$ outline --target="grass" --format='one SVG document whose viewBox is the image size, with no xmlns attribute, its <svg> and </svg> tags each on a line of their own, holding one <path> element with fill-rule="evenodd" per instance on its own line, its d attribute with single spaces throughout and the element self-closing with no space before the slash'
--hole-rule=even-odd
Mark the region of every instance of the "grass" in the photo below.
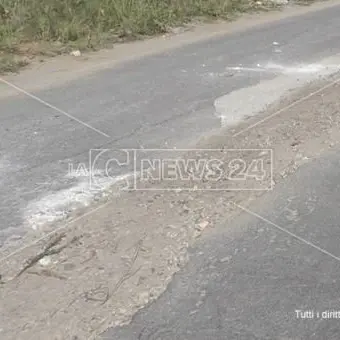
<svg viewBox="0 0 340 340">
<path fill-rule="evenodd" d="M 29 62 L 28 56 L 39 54 L 60 54 L 76 48 L 81 50 L 99 48 L 110 42 L 120 41 L 128 39 L 136 39 L 146 36 L 150 36 L 167 32 L 169 28 L 185 24 L 196 18 L 211 19 L 224 19 L 228 20 L 240 13 L 267 9 L 274 6 L 269 2 L 250 0 L 0 0 L 0 72 L 6 72 L 13 71 Z"/>
</svg>

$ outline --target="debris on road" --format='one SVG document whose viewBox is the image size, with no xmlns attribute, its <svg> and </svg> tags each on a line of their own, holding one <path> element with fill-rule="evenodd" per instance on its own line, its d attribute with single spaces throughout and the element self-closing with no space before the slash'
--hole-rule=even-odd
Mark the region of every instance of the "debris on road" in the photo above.
<svg viewBox="0 0 340 340">
<path fill-rule="evenodd" d="M 76 51 L 73 51 L 69 54 L 72 56 L 76 57 L 80 57 L 82 55 L 80 51 L 78 50 L 74 50 Z"/>
</svg>

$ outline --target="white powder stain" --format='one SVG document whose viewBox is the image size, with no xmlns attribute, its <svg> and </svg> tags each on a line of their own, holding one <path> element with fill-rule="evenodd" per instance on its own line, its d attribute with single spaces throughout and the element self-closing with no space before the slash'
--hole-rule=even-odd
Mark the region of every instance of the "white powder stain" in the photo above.
<svg viewBox="0 0 340 340">
<path fill-rule="evenodd" d="M 127 174 L 113 178 L 107 177 L 98 172 L 96 176 L 95 188 L 88 176 L 82 176 L 78 173 L 74 173 L 74 178 L 78 179 L 78 183 L 70 188 L 51 193 L 35 201 L 29 203 L 24 212 L 24 221 L 34 230 L 38 230 L 46 224 L 62 220 L 63 219 L 68 216 L 68 214 L 77 209 L 89 206 L 94 200 L 105 197 L 109 192 L 110 188 L 115 184 L 127 181 L 132 177 L 132 174 Z M 72 178 L 72 174 L 68 173 L 64 178 Z"/>
<path fill-rule="evenodd" d="M 277 77 L 271 80 L 263 81 L 256 85 L 238 90 L 217 98 L 214 103 L 215 111 L 215 115 L 220 118 L 221 123 L 221 127 L 225 127 L 234 126 L 246 118 L 253 116 L 263 111 L 270 105 L 278 101 L 290 91 L 304 86 L 322 76 L 328 76 L 337 72 L 340 70 L 340 63 L 335 61 L 339 61 L 339 57 L 334 57 L 317 64 L 301 64 L 297 66 L 286 66 L 269 62 L 270 63 L 259 64 L 254 68 L 239 66 L 225 68 L 230 71 L 249 72 L 249 71 L 260 72 L 267 72 L 280 73 Z M 330 60 L 334 63 L 329 63 Z"/>
<path fill-rule="evenodd" d="M 339 65 L 333 65 L 311 64 L 302 64 L 295 66 L 291 66 L 283 65 L 270 62 L 263 64 L 257 64 L 256 67 L 239 66 L 231 67 L 226 67 L 226 70 L 230 71 L 247 72 L 261 72 L 278 73 L 290 75 L 291 74 L 305 74 L 322 73 L 330 71 L 333 72 L 337 72 L 339 69 Z M 277 52 L 282 52 L 281 50 L 277 50 Z"/>
</svg>

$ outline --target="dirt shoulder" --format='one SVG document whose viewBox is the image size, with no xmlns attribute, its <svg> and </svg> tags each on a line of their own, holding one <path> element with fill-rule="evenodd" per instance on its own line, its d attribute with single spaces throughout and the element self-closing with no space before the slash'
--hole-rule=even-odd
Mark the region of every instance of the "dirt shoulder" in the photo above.
<svg viewBox="0 0 340 340">
<path fill-rule="evenodd" d="M 221 191 L 154 191 L 149 189 L 166 189 L 179 183 L 162 181 L 147 181 L 140 184 L 141 191 L 122 192 L 115 187 L 106 202 L 98 202 L 91 212 L 80 211 L 67 223 L 46 227 L 43 233 L 52 232 L 50 236 L 5 259 L 0 265 L 1 282 L 0 287 L 0 334 L 2 339 L 93 339 L 108 327 L 128 322 L 136 311 L 158 297 L 166 288 L 172 277 L 188 261 L 188 249 L 196 239 L 214 231 L 214 226 L 239 213 L 233 202 L 246 206 L 268 192 L 264 190 L 234 190 L 238 186 Z M 340 84 L 328 85 L 335 80 L 335 76 L 324 81 L 313 83 L 259 115 L 244 122 L 232 130 L 225 130 L 217 135 L 201 140 L 196 148 L 217 150 L 210 155 L 230 165 L 230 154 L 224 150 L 234 149 L 232 156 L 249 164 L 255 154 L 246 149 L 270 149 L 274 157 L 266 159 L 265 166 L 273 169 L 273 185 L 292 173 L 300 166 L 340 143 L 340 104 L 338 100 Z M 317 90 L 320 91 L 295 105 L 291 103 Z M 213 182 L 215 186 L 227 188 L 223 178 Z M 247 183 L 247 189 L 254 189 L 257 182 L 251 181 Z M 289 104 L 291 108 L 276 112 Z M 329 88 L 320 90 L 327 83 Z M 186 158 L 194 156 L 188 152 Z M 262 122 L 250 129 L 256 122 Z"/>
</svg>

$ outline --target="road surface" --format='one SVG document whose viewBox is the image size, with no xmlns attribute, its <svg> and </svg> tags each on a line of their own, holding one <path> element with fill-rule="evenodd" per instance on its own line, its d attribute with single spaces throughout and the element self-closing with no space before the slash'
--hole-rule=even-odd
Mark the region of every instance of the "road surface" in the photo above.
<svg viewBox="0 0 340 340">
<path fill-rule="evenodd" d="M 201 135 L 219 127 L 221 123 L 219 118 L 215 115 L 214 102 L 216 98 L 276 77 L 272 72 L 242 72 L 233 77 L 226 68 L 242 65 L 252 68 L 269 62 L 284 65 L 317 62 L 340 51 L 339 39 L 340 35 L 339 6 L 299 17 L 287 19 L 248 31 L 188 46 L 169 52 L 137 61 L 75 81 L 60 88 L 38 92 L 33 95 L 67 113 L 69 117 L 23 94 L 0 101 L 0 143 L 1 147 L 0 162 L 0 212 L 1 216 L 0 243 L 13 234 L 22 235 L 26 226 L 34 228 L 70 210 L 76 201 L 82 204 L 89 198 L 82 193 L 83 185 L 77 176 L 69 176 L 70 163 L 75 169 L 80 164 L 89 165 L 89 150 L 104 148 L 114 149 L 129 148 L 159 148 L 188 145 Z M 117 167 L 113 175 L 121 175 L 129 171 L 124 167 Z"/>
<path fill-rule="evenodd" d="M 89 165 L 89 150 L 105 148 L 116 150 L 123 148 L 156 148 L 187 146 L 202 135 L 220 127 L 221 119 L 216 115 L 214 103 L 217 98 L 276 78 L 282 69 L 238 72 L 231 69 L 240 66 L 250 69 L 263 65 L 288 65 L 317 63 L 340 52 L 340 21 L 340 5 L 295 18 L 288 18 L 275 23 L 260 25 L 254 29 L 183 47 L 175 50 L 136 61 L 82 78 L 61 87 L 32 93 L 33 97 L 22 93 L 15 97 L 1 98 L 0 103 L 0 244 L 10 237 L 23 235 L 28 229 L 34 229 L 70 211 L 76 206 L 88 203 L 91 195 L 83 192 L 84 184 L 77 174 L 69 173 L 70 165 L 76 168 L 80 164 Z M 132 169 L 116 166 L 112 175 L 122 175 Z M 292 74 L 295 82 L 304 78 L 303 74 Z"/>
<path fill-rule="evenodd" d="M 176 50 L 130 63 L 83 78 L 59 88 L 33 93 L 40 101 L 24 94 L 0 100 L 0 188 L 0 213 L 1 217 L 0 244 L 10 236 L 22 235 L 27 227 L 34 228 L 70 211 L 77 201 L 81 205 L 86 203 L 90 197 L 83 193 L 84 183 L 80 181 L 79 176 L 69 173 L 70 166 L 76 169 L 79 164 L 89 165 L 89 150 L 106 148 L 115 150 L 125 148 L 161 148 L 186 146 L 203 134 L 221 126 L 221 122 L 215 113 L 214 102 L 216 98 L 276 77 L 278 72 L 238 72 L 225 69 L 241 65 L 252 68 L 269 63 L 284 65 L 316 62 L 340 52 L 340 24 L 339 19 L 340 5 L 296 18 L 290 18 L 274 23 L 261 26 L 251 30 L 180 48 Z M 132 169 L 117 166 L 112 173 L 116 176 L 122 175 Z M 41 101 L 48 103 L 48 108 Z"/>
<path fill-rule="evenodd" d="M 118 325 L 163 292 L 173 275 L 186 260 L 187 249 L 200 234 L 202 240 L 192 249 L 190 263 L 179 273 L 163 295 L 151 305 L 137 314 L 129 326 L 109 330 L 101 335 L 103 339 L 323 339 L 339 339 L 335 316 L 338 306 L 336 279 L 339 260 L 337 223 L 339 146 L 339 86 L 332 77 L 303 86 L 309 82 L 339 71 L 340 9 L 338 5 L 296 17 L 287 18 L 251 29 L 183 47 L 92 74 L 60 87 L 32 93 L 24 93 L 17 81 L 19 96 L 0 98 L 0 212 L 1 216 L 0 241 L 16 240 L 30 229 L 39 237 L 50 228 L 38 230 L 39 226 L 76 207 L 87 204 L 97 192 L 89 191 L 87 174 L 71 170 L 82 164 L 88 166 L 90 149 L 109 148 L 95 165 L 102 192 L 112 182 L 112 178 L 103 176 L 103 166 L 110 157 L 118 158 L 110 166 L 113 176 L 124 175 L 132 170 L 120 148 L 183 147 L 193 146 L 200 136 L 212 133 L 215 128 L 238 122 L 256 113 L 294 88 L 303 87 L 302 91 L 286 98 L 276 109 L 301 98 L 293 108 L 274 112 L 272 107 L 255 120 L 261 125 L 250 129 L 252 120 L 246 122 L 247 128 L 231 138 L 231 129 L 215 135 L 204 144 L 230 148 L 269 147 L 274 150 L 274 179 L 278 181 L 274 191 L 258 200 L 247 210 L 242 204 L 257 196 L 252 192 L 224 192 L 219 195 L 209 192 L 175 192 L 158 195 L 152 192 L 132 192 L 117 197 L 60 232 L 60 251 L 26 267 L 53 239 L 44 238 L 45 242 L 25 243 L 26 247 L 1 258 L 1 333 L 5 339 L 48 338 L 51 334 L 62 339 L 71 335 L 81 339 L 100 334 L 113 324 Z M 98 292 L 98 286 L 106 289 L 107 297 L 103 304 L 90 294 Z M 238 201 L 239 216 L 233 220 L 225 220 L 234 210 L 227 205 Z M 307 160 L 317 158 L 281 183 L 281 179 Z M 1 88 L 14 85 L 1 81 Z M 300 316 L 311 315 L 311 320 Z M 333 146 L 335 151 L 325 152 Z"/>
<path fill-rule="evenodd" d="M 132 322 L 127 326 L 110 330 L 103 334 L 101 339 L 110 340 L 253 340 L 317 340 L 322 339 L 335 340 L 340 338 L 340 300 L 338 294 L 339 289 L 340 253 L 339 247 L 340 235 L 339 221 L 340 187 L 340 150 L 337 149 L 302 167 L 292 176 L 286 179 L 269 194 L 245 211 L 240 207 L 241 214 L 236 219 L 224 221 L 216 229 L 214 235 L 205 238 L 192 249 L 189 263 L 174 279 L 166 291 L 157 301 L 135 315 Z"/>
</svg>

